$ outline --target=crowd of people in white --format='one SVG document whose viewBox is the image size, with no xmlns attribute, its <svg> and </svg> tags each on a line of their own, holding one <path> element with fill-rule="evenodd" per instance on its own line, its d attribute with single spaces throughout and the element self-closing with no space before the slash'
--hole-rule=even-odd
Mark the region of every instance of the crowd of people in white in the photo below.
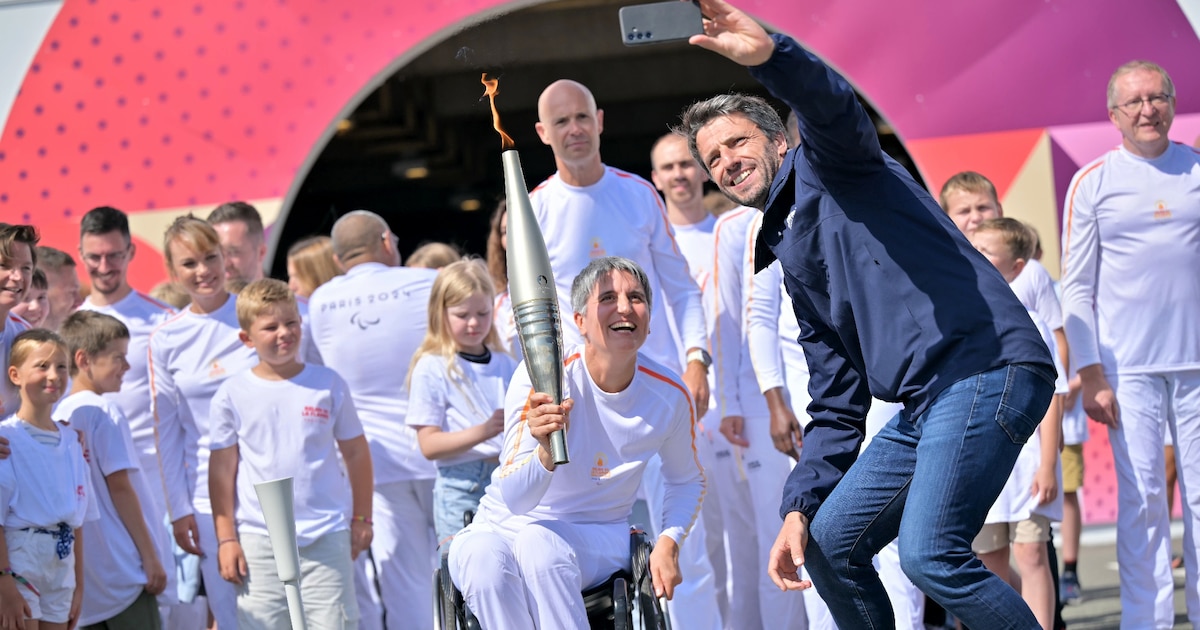
<svg viewBox="0 0 1200 630">
<path fill-rule="evenodd" d="M 650 150 L 650 181 L 601 162 L 603 113 L 584 84 L 561 79 L 539 97 L 537 135 L 553 151 L 558 171 L 529 193 L 555 275 L 562 316 L 568 401 L 556 404 L 529 384 L 506 286 L 506 208 L 502 202 L 491 222 L 487 258 L 402 264 L 395 235 L 382 217 L 364 210 L 343 215 L 328 235 L 299 242 L 288 252 L 288 283 L 264 278 L 265 238 L 259 213 L 245 202 L 224 203 L 205 219 L 181 216 L 168 227 L 162 245 L 170 282 L 149 295 L 130 287 L 126 272 L 137 253 L 123 212 L 100 206 L 81 218 L 78 256 L 90 285 L 81 293 L 72 255 L 40 246 L 35 226 L 0 224 L 0 356 L 4 356 L 0 465 L 0 628 L 280 628 L 289 620 L 254 482 L 294 476 L 304 607 L 312 628 L 429 628 L 438 545 L 449 545 L 450 574 L 485 628 L 586 628 L 580 591 L 628 565 L 628 520 L 636 500 L 645 500 L 657 541 L 650 568 L 678 629 L 836 628 L 821 582 L 797 595 L 771 579 L 785 483 L 802 454 L 814 398 L 798 320 L 778 260 L 755 274 L 762 209 L 736 204 L 711 212 L 703 192 L 710 173 L 685 135 L 668 132 Z M 978 172 L 956 174 L 940 191 L 943 225 L 993 264 L 1030 314 L 1059 369 L 1053 402 L 1025 446 L 971 548 L 984 565 L 1016 588 L 1042 628 L 1054 628 L 1058 602 L 1077 600 L 1082 450 L 1089 415 L 1110 431 L 1119 490 L 1118 552 L 1124 627 L 1171 627 L 1173 590 L 1163 445 L 1173 439 L 1184 503 L 1188 617 L 1200 624 L 1200 567 L 1193 539 L 1200 498 L 1195 452 L 1200 436 L 1200 158 L 1194 149 L 1168 140 L 1176 90 L 1164 70 L 1146 61 L 1119 67 L 1108 85 L 1108 108 L 1122 145 L 1080 170 L 1065 194 L 1061 299 L 1032 229 L 1004 215 L 996 188 Z M 908 577 L 895 540 L 874 558 L 899 628 L 924 628 L 927 598 Z M 905 408 L 905 400 L 871 400 L 861 447 Z M 573 462 L 558 467 L 548 457 L 548 433 L 566 427 Z M 1060 523 L 1063 569 L 1057 566 L 1051 523 Z M 802 123 L 788 125 L 787 147 L 800 148 Z"/>
</svg>

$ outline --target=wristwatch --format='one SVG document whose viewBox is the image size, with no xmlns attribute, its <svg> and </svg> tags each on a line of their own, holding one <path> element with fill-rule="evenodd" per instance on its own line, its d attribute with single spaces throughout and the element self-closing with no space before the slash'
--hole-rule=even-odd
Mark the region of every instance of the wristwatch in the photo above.
<svg viewBox="0 0 1200 630">
<path fill-rule="evenodd" d="M 697 361 L 701 363 L 706 369 L 710 367 L 712 363 L 712 357 L 705 349 L 699 348 L 695 348 L 688 352 L 686 356 L 687 362 Z"/>
</svg>

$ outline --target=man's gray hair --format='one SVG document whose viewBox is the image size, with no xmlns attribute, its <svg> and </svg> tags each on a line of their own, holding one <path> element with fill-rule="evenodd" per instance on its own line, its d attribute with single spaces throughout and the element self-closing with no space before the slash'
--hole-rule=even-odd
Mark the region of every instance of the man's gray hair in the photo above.
<svg viewBox="0 0 1200 630">
<path fill-rule="evenodd" d="M 571 304 L 575 313 L 585 314 L 588 299 L 591 295 L 600 279 L 613 271 L 621 271 L 629 273 L 642 287 L 645 297 L 646 306 L 648 310 L 652 307 L 652 292 L 648 278 L 642 268 L 635 262 L 627 258 L 615 256 L 608 256 L 592 260 L 573 280 L 571 290 Z"/>
<path fill-rule="evenodd" d="M 1134 60 L 1126 63 L 1116 69 L 1110 78 L 1107 89 L 1107 105 L 1109 110 L 1121 104 L 1116 102 L 1117 94 L 1116 82 L 1124 75 L 1134 71 L 1141 70 L 1159 73 L 1162 78 L 1163 88 L 1166 94 L 1171 97 L 1176 96 L 1174 84 L 1167 72 L 1156 63 L 1144 60 Z"/>
<path fill-rule="evenodd" d="M 687 138 L 690 153 L 708 173 L 708 166 L 699 154 L 696 142 L 697 132 L 714 119 L 740 113 L 754 123 L 768 139 L 787 138 L 786 129 L 783 121 L 773 107 L 764 98 L 740 93 L 721 94 L 693 104 L 681 114 L 681 123 L 672 130 Z"/>
</svg>

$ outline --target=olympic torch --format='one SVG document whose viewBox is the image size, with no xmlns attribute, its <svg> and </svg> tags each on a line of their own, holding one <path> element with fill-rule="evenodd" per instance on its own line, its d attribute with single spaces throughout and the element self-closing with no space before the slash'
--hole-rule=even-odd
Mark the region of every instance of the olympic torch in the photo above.
<svg viewBox="0 0 1200 630">
<path fill-rule="evenodd" d="M 300 593 L 300 564 L 297 543 L 296 524 L 294 516 L 293 478 L 288 477 L 280 479 L 254 484 L 255 490 L 259 499 L 276 563 L 278 576 L 283 584 L 293 630 L 305 630 L 307 626 Z"/>
<path fill-rule="evenodd" d="M 549 394 L 556 405 L 563 401 L 563 372 L 561 326 L 556 289 L 546 246 L 531 206 L 517 150 L 506 150 L 502 155 L 505 178 L 507 209 L 507 258 L 509 290 L 517 331 L 534 391 Z M 555 464 L 567 464 L 569 460 L 563 429 L 550 434 L 551 455 Z"/>
<path fill-rule="evenodd" d="M 502 128 L 495 100 L 498 91 L 498 79 L 488 79 L 485 72 L 480 78 L 490 103 L 494 126 L 502 140 L 502 160 L 505 180 L 507 215 L 507 250 L 506 254 L 509 292 L 518 336 L 534 391 L 549 394 L 555 405 L 563 402 L 563 375 L 561 325 L 556 288 L 545 242 L 533 212 L 515 143 Z M 556 465 L 569 463 L 564 430 L 557 430 L 550 435 L 552 458 Z"/>
</svg>

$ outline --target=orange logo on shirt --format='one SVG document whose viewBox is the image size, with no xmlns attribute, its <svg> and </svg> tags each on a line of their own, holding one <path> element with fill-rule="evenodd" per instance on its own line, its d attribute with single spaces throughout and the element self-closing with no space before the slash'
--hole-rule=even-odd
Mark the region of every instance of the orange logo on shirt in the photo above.
<svg viewBox="0 0 1200 630">
<path fill-rule="evenodd" d="M 594 236 L 591 241 L 591 247 L 589 256 L 592 258 L 599 258 L 605 256 L 606 252 L 599 238 Z"/>
<path fill-rule="evenodd" d="M 211 379 L 219 378 L 225 375 L 226 371 L 219 361 L 220 360 L 214 360 L 211 365 L 210 369 L 208 373 L 208 378 Z"/>
<path fill-rule="evenodd" d="M 596 455 L 594 460 L 594 464 L 591 470 L 591 476 L 593 480 L 598 483 L 602 480 L 606 479 L 610 477 L 610 470 L 607 466 L 607 459 L 604 453 L 601 452 Z"/>
<path fill-rule="evenodd" d="M 1155 211 L 1153 215 L 1155 220 L 1163 220 L 1171 218 L 1172 214 L 1163 200 L 1158 200 L 1155 205 Z"/>
</svg>

